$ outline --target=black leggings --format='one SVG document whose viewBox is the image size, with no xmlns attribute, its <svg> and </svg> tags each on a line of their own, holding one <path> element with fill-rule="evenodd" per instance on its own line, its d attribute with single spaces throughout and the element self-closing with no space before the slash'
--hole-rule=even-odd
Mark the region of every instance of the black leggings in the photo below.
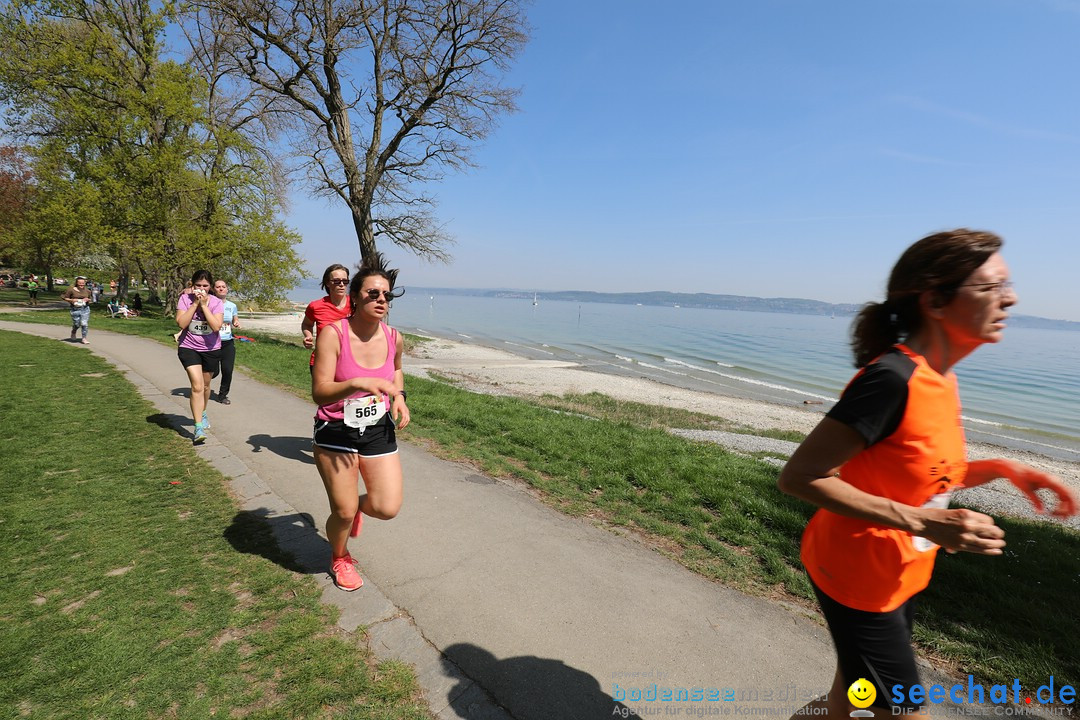
<svg viewBox="0 0 1080 720">
<path fill-rule="evenodd" d="M 827 595 L 811 581 L 836 648 L 840 669 L 845 689 L 861 677 L 875 685 L 877 695 L 872 705 L 883 708 L 902 708 L 907 711 L 917 710 L 922 706 L 906 700 L 898 704 L 894 704 L 891 688 L 898 684 L 903 686 L 905 694 L 914 685 L 920 682 L 911 641 L 914 607 L 914 597 L 890 612 L 867 612 L 844 606 Z"/>
<path fill-rule="evenodd" d="M 221 381 L 218 393 L 219 398 L 227 396 L 231 388 L 231 384 L 235 358 L 235 340 L 223 340 L 221 343 Z"/>
</svg>

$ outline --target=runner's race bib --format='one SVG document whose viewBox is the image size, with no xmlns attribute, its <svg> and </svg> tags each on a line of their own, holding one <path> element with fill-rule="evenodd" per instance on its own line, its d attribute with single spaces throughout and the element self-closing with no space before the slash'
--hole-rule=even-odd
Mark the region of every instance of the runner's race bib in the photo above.
<svg viewBox="0 0 1080 720">
<path fill-rule="evenodd" d="M 85 307 L 87 301 L 78 299 L 73 302 L 73 307 L 76 308 L 80 308 Z"/>
<path fill-rule="evenodd" d="M 204 320 L 192 320 L 187 329 L 189 333 L 197 335 L 208 335 L 214 332 L 208 322 Z"/>
<path fill-rule="evenodd" d="M 921 507 L 943 509 L 948 508 L 952 492 L 951 490 L 946 492 L 934 495 Z M 936 547 L 937 544 L 925 538 L 914 535 L 912 539 L 914 548 L 920 552 L 926 552 Z"/>
<path fill-rule="evenodd" d="M 379 422 L 386 413 L 386 408 L 381 396 L 370 396 L 346 399 L 344 407 L 344 424 L 349 427 L 364 429 Z"/>
</svg>

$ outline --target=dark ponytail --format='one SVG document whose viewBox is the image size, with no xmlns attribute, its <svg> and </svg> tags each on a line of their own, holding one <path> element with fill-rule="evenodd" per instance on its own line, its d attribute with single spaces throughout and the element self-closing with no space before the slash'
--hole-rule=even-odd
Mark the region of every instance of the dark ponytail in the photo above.
<svg viewBox="0 0 1080 720">
<path fill-rule="evenodd" d="M 856 367 L 863 367 L 898 342 L 901 336 L 897 317 L 888 303 L 866 303 L 856 317 L 851 328 L 851 344 L 855 359 Z"/>
<path fill-rule="evenodd" d="M 909 247 L 902 255 L 891 272 L 885 302 L 866 304 L 852 324 L 851 341 L 856 367 L 863 367 L 894 345 L 916 334 L 922 327 L 924 321 L 920 300 L 924 292 L 936 293 L 934 300 L 939 306 L 947 305 L 967 278 L 1001 248 L 1003 240 L 993 233 L 962 228 L 927 236 Z"/>
</svg>

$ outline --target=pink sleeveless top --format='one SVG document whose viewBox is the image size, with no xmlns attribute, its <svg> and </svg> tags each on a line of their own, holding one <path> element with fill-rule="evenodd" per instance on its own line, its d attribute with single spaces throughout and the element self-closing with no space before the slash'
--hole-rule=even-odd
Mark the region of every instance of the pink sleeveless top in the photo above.
<svg viewBox="0 0 1080 720">
<path fill-rule="evenodd" d="M 393 382 L 395 373 L 396 331 L 389 327 L 384 323 L 380 323 L 387 340 L 388 347 L 386 360 L 381 367 L 373 369 L 360 366 L 352 355 L 348 324 L 348 319 L 344 318 L 338 323 L 327 325 L 338 333 L 340 342 L 340 350 L 335 371 L 334 380 L 340 382 L 356 377 L 377 377 Z M 318 406 L 315 419 L 327 421 L 343 419 L 345 398 L 331 404 Z M 368 396 L 372 393 L 360 392 L 350 396 L 356 398 Z M 390 409 L 388 399 L 384 398 L 387 410 Z"/>
</svg>

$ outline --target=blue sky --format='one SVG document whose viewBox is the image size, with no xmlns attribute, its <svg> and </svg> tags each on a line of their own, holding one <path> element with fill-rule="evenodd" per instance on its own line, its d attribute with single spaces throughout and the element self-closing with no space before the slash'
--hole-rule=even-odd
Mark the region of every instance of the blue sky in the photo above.
<svg viewBox="0 0 1080 720">
<path fill-rule="evenodd" d="M 530 290 L 675 291 L 794 297 L 856 303 L 880 298 L 888 271 L 903 248 L 929 232 L 965 225 L 1001 233 L 1021 302 L 1015 312 L 1080 321 L 1080 196 L 1080 0 L 675 0 L 665 4 L 635 0 L 537 0 L 529 12 L 533 38 L 507 78 L 521 89 L 520 112 L 507 117 L 474 156 L 479 167 L 434 186 L 440 218 L 457 241 L 452 264 L 429 263 L 393 246 L 386 248 L 405 286 L 508 287 Z M 332 262 L 356 263 L 358 252 L 348 210 L 295 191 L 288 221 L 305 238 L 301 250 L 313 275 Z"/>
</svg>

